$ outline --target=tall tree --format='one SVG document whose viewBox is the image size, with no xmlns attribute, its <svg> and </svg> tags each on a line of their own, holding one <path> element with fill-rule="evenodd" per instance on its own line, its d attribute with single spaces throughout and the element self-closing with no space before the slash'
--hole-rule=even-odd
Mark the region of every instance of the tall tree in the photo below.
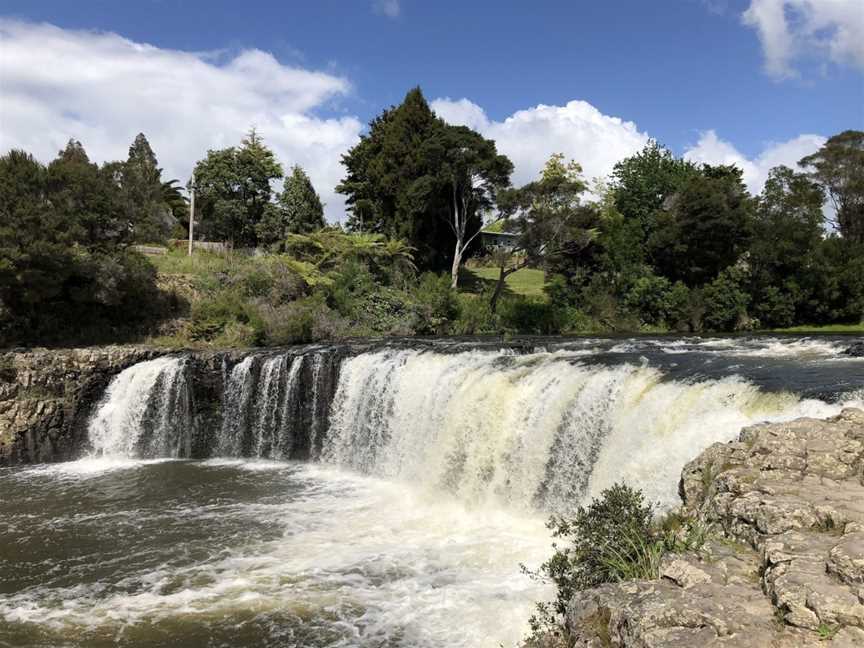
<svg viewBox="0 0 864 648">
<path fill-rule="evenodd" d="M 698 286 L 710 281 L 724 269 L 736 262 L 749 244 L 752 224 L 753 202 L 743 182 L 741 170 L 733 166 L 717 166 L 703 165 L 698 174 L 688 180 L 680 190 L 666 201 L 664 210 L 658 214 L 654 233 L 648 241 L 648 251 L 655 266 L 660 273 L 673 281 L 680 280 L 691 286 Z"/>
<path fill-rule="evenodd" d="M 832 201 L 836 216 L 836 225 L 843 237 L 857 243 L 864 243 L 864 131 L 847 130 L 832 137 L 815 153 L 800 160 L 799 164 L 809 170 L 811 178 L 822 186 Z"/>
<path fill-rule="evenodd" d="M 166 240 L 177 224 L 176 196 L 167 189 L 161 178 L 161 173 L 156 156 L 144 134 L 140 132 L 129 147 L 127 160 L 121 163 L 117 162 L 105 165 L 119 186 L 119 199 L 122 203 L 126 219 L 132 224 L 134 241 L 142 242 L 157 242 Z"/>
<path fill-rule="evenodd" d="M 498 155 L 480 136 L 447 125 L 433 113 L 419 88 L 413 88 L 399 106 L 386 110 L 371 122 L 369 133 L 342 158 L 347 174 L 336 190 L 346 196 L 346 205 L 351 214 L 348 223 L 349 229 L 380 233 L 403 240 L 416 249 L 415 260 L 421 269 L 442 270 L 453 265 L 459 227 L 454 228 L 454 204 L 469 193 L 476 195 L 475 188 L 469 190 L 464 180 L 468 168 L 477 166 L 470 159 L 482 150 Z M 463 244 L 480 220 L 477 213 L 480 203 L 468 200 L 469 212 L 464 222 L 460 211 L 459 220 L 466 223 Z M 448 145 L 459 138 L 471 141 L 461 161 L 457 159 L 463 148 Z M 453 179 L 458 176 L 457 195 L 454 202 Z M 466 251 L 459 245 L 463 258 Z"/>
<path fill-rule="evenodd" d="M 455 240 L 451 269 L 451 288 L 455 289 L 458 285 L 458 273 L 467 251 L 482 228 L 482 214 L 489 211 L 495 203 L 497 194 L 508 185 L 513 166 L 508 158 L 497 153 L 495 143 L 464 126 L 453 126 L 445 125 L 426 145 L 429 157 L 438 168 L 437 179 L 430 185 L 436 190 L 449 189 L 450 208 L 447 220 Z"/>
<path fill-rule="evenodd" d="M 639 240 L 643 244 L 632 252 L 641 255 L 645 242 L 652 236 L 656 228 L 658 215 L 663 209 L 666 202 L 684 186 L 688 180 L 698 174 L 698 168 L 688 161 L 674 157 L 671 151 L 651 139 L 640 152 L 616 163 L 612 175 L 611 187 L 617 210 L 622 215 L 629 230 L 636 235 L 628 237 L 634 242 Z M 641 258 L 633 261 L 642 262 Z"/>
<path fill-rule="evenodd" d="M 296 165 L 292 169 L 292 173 L 285 180 L 283 190 L 279 195 L 276 203 L 268 206 L 258 226 L 259 244 L 270 245 L 284 240 L 288 234 L 303 234 L 316 231 L 325 227 L 322 203 L 308 176 L 300 166 Z"/>
<path fill-rule="evenodd" d="M 200 210 L 201 229 L 205 234 L 241 247 L 254 247 L 257 243 L 257 226 L 271 202 L 272 191 L 271 182 L 282 177 L 282 169 L 274 155 L 253 128 L 242 141 L 240 146 L 208 151 L 206 158 L 197 163 L 195 169 L 196 195 L 196 210 Z"/>
<path fill-rule="evenodd" d="M 822 208 L 824 197 L 822 189 L 805 175 L 783 165 L 771 169 L 761 195 L 757 200 L 749 258 L 754 314 L 763 326 L 779 327 L 790 326 L 803 318 L 806 304 L 812 294 L 812 269 L 814 256 L 823 239 L 823 217 Z"/>
<path fill-rule="evenodd" d="M 566 162 L 563 154 L 553 154 L 547 162 L 538 180 L 503 195 L 500 202 L 504 216 L 503 230 L 517 234 L 516 243 L 511 249 L 496 249 L 492 254 L 499 266 L 499 276 L 490 301 L 491 311 L 495 311 L 507 277 L 525 266 L 543 267 L 551 259 L 560 255 L 578 253 L 596 237 L 597 229 L 585 227 L 584 213 L 581 198 L 587 187 L 583 179 L 581 166 L 574 161 Z"/>
<path fill-rule="evenodd" d="M 100 169 L 96 164 L 91 162 L 80 142 L 70 139 L 67 145 L 47 167 L 46 190 L 51 207 L 64 223 L 64 228 L 75 229 L 72 238 L 79 244 L 94 248 L 103 248 L 130 242 L 133 234 L 132 224 L 124 212 L 109 168 Z"/>
</svg>

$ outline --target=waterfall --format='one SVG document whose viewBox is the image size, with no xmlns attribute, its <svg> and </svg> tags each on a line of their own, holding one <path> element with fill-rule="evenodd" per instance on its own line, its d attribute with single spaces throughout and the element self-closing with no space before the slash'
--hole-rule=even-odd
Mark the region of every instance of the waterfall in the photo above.
<svg viewBox="0 0 864 648">
<path fill-rule="evenodd" d="M 300 392 L 300 373 L 304 366 L 305 356 L 278 355 L 264 358 L 250 355 L 234 366 L 224 379 L 223 410 L 222 426 L 214 453 L 221 456 L 246 456 L 280 458 L 290 458 L 294 455 L 295 437 L 302 436 L 304 400 Z M 314 382 L 310 400 L 314 409 L 316 391 Z M 314 429 L 315 418 L 312 423 Z"/>
<path fill-rule="evenodd" d="M 185 360 L 173 357 L 163 357 L 139 363 L 122 371 L 112 380 L 89 422 L 88 429 L 89 441 L 95 455 L 113 458 L 156 457 L 187 457 L 190 452 L 192 422 L 191 411 L 192 394 L 185 370 Z"/>
<path fill-rule="evenodd" d="M 683 465 L 711 443 L 733 439 L 742 426 L 765 419 L 790 418 L 811 413 L 825 416 L 835 410 L 820 401 L 803 401 L 792 393 L 766 393 L 739 377 L 681 383 L 665 379 L 659 370 L 645 366 L 581 364 L 578 357 L 562 352 L 518 356 L 492 352 L 440 354 L 414 350 L 382 350 L 344 360 L 320 460 L 375 475 L 442 490 L 465 501 L 516 508 L 564 511 L 620 479 L 641 488 L 649 500 L 670 504 L 676 500 L 677 479 Z"/>
<path fill-rule="evenodd" d="M 267 351 L 249 354 L 233 365 L 225 358 L 220 382 L 203 378 L 201 403 L 214 423 L 195 445 L 197 455 L 313 460 L 451 495 L 465 502 L 524 510 L 566 511 L 619 480 L 641 488 L 649 500 L 669 504 L 676 502 L 676 485 L 682 466 L 711 443 L 733 439 L 743 426 L 763 420 L 782 420 L 804 415 L 825 416 L 838 412 L 842 405 L 803 399 L 795 393 L 765 391 L 737 375 L 673 380 L 659 369 L 645 363 L 597 363 L 585 351 L 559 350 L 516 354 L 507 350 L 466 350 L 444 353 L 428 349 L 382 348 L 346 356 L 339 348 L 318 348 L 301 353 Z M 192 384 L 181 358 L 161 358 L 136 365 L 115 376 L 90 424 L 90 441 L 97 454 L 125 457 L 190 456 Z"/>
</svg>

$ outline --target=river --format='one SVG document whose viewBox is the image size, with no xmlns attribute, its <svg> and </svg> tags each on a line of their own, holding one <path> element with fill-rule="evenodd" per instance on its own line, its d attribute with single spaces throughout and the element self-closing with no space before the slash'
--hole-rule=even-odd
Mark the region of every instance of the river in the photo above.
<svg viewBox="0 0 864 648">
<path fill-rule="evenodd" d="M 534 568 L 549 555 L 551 540 L 543 522 L 550 512 L 567 512 L 619 479 L 638 487 L 662 507 L 674 506 L 680 468 L 712 442 L 732 440 L 742 426 L 759 421 L 830 415 L 864 400 L 864 360 L 842 356 L 843 338 L 733 338 L 535 339 L 519 342 L 518 351 L 487 341 L 455 340 L 385 344 L 340 358 L 332 394 L 297 389 L 302 367 L 313 375 L 321 370 L 323 350 L 256 352 L 224 370 L 223 419 L 203 457 L 192 459 L 198 434 L 189 412 L 195 397 L 182 353 L 141 363 L 116 376 L 89 421 L 89 444 L 79 461 L 0 469 L 0 646 L 361 646 L 365 647 L 512 646 L 525 634 L 533 603 L 550 593 L 520 572 L 520 562 Z M 310 410 L 328 415 L 307 423 L 301 440 L 296 413 L 298 403 L 319 399 Z M 310 460 L 294 460 L 300 447 Z"/>
</svg>

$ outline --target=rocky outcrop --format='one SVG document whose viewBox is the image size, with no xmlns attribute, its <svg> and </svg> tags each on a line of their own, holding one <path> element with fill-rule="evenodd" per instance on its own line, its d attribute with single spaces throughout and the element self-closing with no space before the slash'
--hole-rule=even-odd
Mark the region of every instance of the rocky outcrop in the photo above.
<svg viewBox="0 0 864 648">
<path fill-rule="evenodd" d="M 713 528 L 713 537 L 698 554 L 668 555 L 664 559 L 658 580 L 611 584 L 578 593 L 570 602 L 566 623 L 576 645 L 652 648 L 733 646 L 747 648 L 817 646 L 864 646 L 864 441 L 864 411 L 849 409 L 829 420 L 801 419 L 786 423 L 762 424 L 744 429 L 736 442 L 711 446 L 683 470 L 679 490 L 683 501 L 682 512 Z"/>
<path fill-rule="evenodd" d="M 165 354 L 165 350 L 146 347 L 110 346 L 106 347 L 61 350 L 34 349 L 0 353 L 0 465 L 70 459 L 79 446 L 93 402 L 98 400 L 111 378 L 118 372 L 135 363 Z"/>
</svg>

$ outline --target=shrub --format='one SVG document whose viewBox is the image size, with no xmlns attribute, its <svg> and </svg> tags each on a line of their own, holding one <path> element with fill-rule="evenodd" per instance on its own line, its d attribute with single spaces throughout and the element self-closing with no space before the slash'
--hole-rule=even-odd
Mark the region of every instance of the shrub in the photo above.
<svg viewBox="0 0 864 648">
<path fill-rule="evenodd" d="M 616 484 L 602 492 L 599 498 L 593 499 L 587 508 L 580 506 L 572 518 L 552 515 L 547 525 L 556 540 L 553 544 L 553 555 L 534 572 L 522 567 L 529 576 L 553 584 L 557 590 L 553 603 L 537 603 L 537 612 L 530 620 L 534 642 L 548 635 L 562 638 L 564 631 L 558 620 L 566 611 L 567 605 L 577 591 L 612 582 L 633 579 L 658 579 L 662 557 L 667 551 L 679 552 L 700 550 L 710 532 L 707 527 L 674 513 L 655 522 L 653 505 L 646 503 L 641 492 L 622 484 Z M 557 540 L 564 540 L 567 544 L 559 545 Z"/>
<path fill-rule="evenodd" d="M 566 326 L 567 309 L 545 301 L 535 300 L 517 297 L 515 298 L 503 298 L 500 302 L 499 310 L 502 327 L 509 332 L 518 333 L 548 335 L 560 333 Z"/>
<path fill-rule="evenodd" d="M 450 322 L 458 317 L 460 305 L 455 292 L 451 289 L 449 276 L 430 273 L 424 273 L 420 278 L 414 293 L 417 309 L 418 320 L 415 327 L 417 333 L 424 334 L 430 334 L 443 333 Z"/>
<path fill-rule="evenodd" d="M 740 330 L 747 318 L 747 310 L 750 300 L 748 293 L 743 289 L 744 279 L 744 271 L 736 266 L 725 269 L 709 284 L 703 290 L 703 297 L 705 310 L 704 323 L 711 330 L 727 331 Z"/>
<path fill-rule="evenodd" d="M 754 300 L 753 310 L 762 325 L 769 327 L 775 327 L 779 328 L 792 326 L 795 322 L 795 300 L 790 291 L 781 289 L 774 286 L 767 286 Z"/>
<path fill-rule="evenodd" d="M 242 336 L 239 329 L 234 329 L 233 337 L 242 337 L 249 340 L 249 344 L 260 344 L 263 339 L 264 327 L 263 322 L 254 304 L 250 302 L 237 290 L 226 289 L 201 299 L 193 304 L 191 310 L 190 335 L 193 340 L 199 341 L 212 342 L 225 332 L 229 325 L 239 324 L 248 326 L 249 330 L 243 329 Z"/>
<path fill-rule="evenodd" d="M 651 274 L 647 274 L 636 279 L 624 297 L 624 304 L 630 309 L 637 314 L 641 321 L 650 325 L 658 325 L 666 322 L 671 309 L 670 298 L 672 287 L 668 279 Z"/>
<path fill-rule="evenodd" d="M 701 320 L 701 313 L 694 313 L 694 296 L 684 283 L 678 280 L 669 290 L 665 318 L 667 326 L 676 330 L 683 330 L 699 328 L 693 325 L 694 314 L 698 320 Z"/>
<path fill-rule="evenodd" d="M 311 342 L 320 340 L 337 339 L 346 335 L 348 327 L 347 322 L 336 312 L 329 308 L 322 299 L 312 297 L 276 306 L 268 304 L 261 305 L 260 310 L 266 343 L 270 345 L 279 345 Z"/>
<path fill-rule="evenodd" d="M 459 307 L 458 318 L 452 323 L 452 332 L 458 335 L 469 335 L 486 334 L 499 332 L 500 328 L 498 316 L 491 311 L 489 300 L 490 296 L 488 292 L 484 292 L 478 295 L 466 294 L 459 294 L 457 298 Z"/>
</svg>

